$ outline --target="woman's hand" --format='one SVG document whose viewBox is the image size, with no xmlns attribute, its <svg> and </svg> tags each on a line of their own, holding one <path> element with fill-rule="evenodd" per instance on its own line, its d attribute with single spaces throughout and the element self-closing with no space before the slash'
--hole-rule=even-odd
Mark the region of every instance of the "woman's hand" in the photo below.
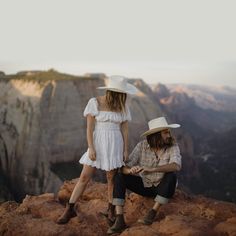
<svg viewBox="0 0 236 236">
<path fill-rule="evenodd" d="M 139 166 L 134 166 L 129 169 L 129 174 L 134 174 L 138 173 L 143 170 L 143 168 Z"/>
<path fill-rule="evenodd" d="M 89 151 L 88 154 L 89 154 L 89 158 L 93 161 L 97 160 L 96 159 L 96 153 L 94 148 L 92 147 L 90 147 L 88 151 Z"/>
<path fill-rule="evenodd" d="M 123 157 L 123 161 L 126 162 L 128 161 L 128 156 L 129 158 L 128 151 L 124 151 Z"/>
</svg>

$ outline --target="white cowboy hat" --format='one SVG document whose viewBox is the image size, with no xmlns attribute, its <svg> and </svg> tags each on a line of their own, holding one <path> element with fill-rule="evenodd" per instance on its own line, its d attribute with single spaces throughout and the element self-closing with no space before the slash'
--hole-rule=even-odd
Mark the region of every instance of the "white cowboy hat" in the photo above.
<svg viewBox="0 0 236 236">
<path fill-rule="evenodd" d="M 149 130 L 143 133 L 141 136 L 145 136 L 164 130 L 170 128 L 178 128 L 181 126 L 178 124 L 168 124 L 165 118 L 166 117 L 160 117 L 155 119 L 154 119 L 148 122 Z"/>
<path fill-rule="evenodd" d="M 138 89 L 134 86 L 131 84 L 127 82 L 127 78 L 123 77 L 125 76 L 114 75 L 109 77 L 108 76 L 108 81 L 107 86 L 99 87 L 96 89 L 104 89 L 113 91 L 122 93 L 135 94 L 138 92 Z"/>
</svg>

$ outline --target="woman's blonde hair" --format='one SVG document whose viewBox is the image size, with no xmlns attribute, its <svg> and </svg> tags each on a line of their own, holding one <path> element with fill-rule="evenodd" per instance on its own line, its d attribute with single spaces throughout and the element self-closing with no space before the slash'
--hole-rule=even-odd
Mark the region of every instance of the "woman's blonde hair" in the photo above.
<svg viewBox="0 0 236 236">
<path fill-rule="evenodd" d="M 120 112 L 126 112 L 125 107 L 127 95 L 126 93 L 122 93 L 109 90 L 107 90 L 106 93 L 106 102 L 108 106 L 108 107 L 111 111 Z"/>
</svg>

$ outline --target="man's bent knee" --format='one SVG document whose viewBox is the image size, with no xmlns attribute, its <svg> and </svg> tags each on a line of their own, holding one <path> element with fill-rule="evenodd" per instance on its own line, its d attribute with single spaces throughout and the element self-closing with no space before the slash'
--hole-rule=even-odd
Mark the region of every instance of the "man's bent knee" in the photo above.
<svg viewBox="0 0 236 236">
<path fill-rule="evenodd" d="M 119 173 L 119 172 L 115 174 L 113 178 L 114 178 L 114 184 L 119 183 L 121 182 L 119 181 L 123 181 L 123 177 L 124 178 L 122 173 Z"/>
<path fill-rule="evenodd" d="M 177 179 L 176 173 L 174 172 L 169 172 L 165 173 L 163 180 L 168 184 L 168 183 L 171 184 L 173 183 L 174 185 L 176 183 Z"/>
</svg>

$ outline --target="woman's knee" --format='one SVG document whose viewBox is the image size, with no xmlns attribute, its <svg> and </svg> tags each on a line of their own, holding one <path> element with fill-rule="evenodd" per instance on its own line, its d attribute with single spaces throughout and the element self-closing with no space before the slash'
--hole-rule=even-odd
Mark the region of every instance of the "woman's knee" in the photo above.
<svg viewBox="0 0 236 236">
<path fill-rule="evenodd" d="M 84 184 L 89 182 L 90 178 L 91 180 L 91 175 L 87 174 L 81 174 L 80 178 L 79 179 L 80 182 Z"/>
<path fill-rule="evenodd" d="M 116 171 L 110 171 L 106 172 L 107 181 L 110 182 L 114 181 L 114 178 L 116 174 Z"/>
<path fill-rule="evenodd" d="M 84 165 L 80 176 L 79 181 L 81 183 L 87 183 L 92 177 L 95 170 L 95 168 L 93 167 L 89 167 L 91 166 Z"/>
</svg>

